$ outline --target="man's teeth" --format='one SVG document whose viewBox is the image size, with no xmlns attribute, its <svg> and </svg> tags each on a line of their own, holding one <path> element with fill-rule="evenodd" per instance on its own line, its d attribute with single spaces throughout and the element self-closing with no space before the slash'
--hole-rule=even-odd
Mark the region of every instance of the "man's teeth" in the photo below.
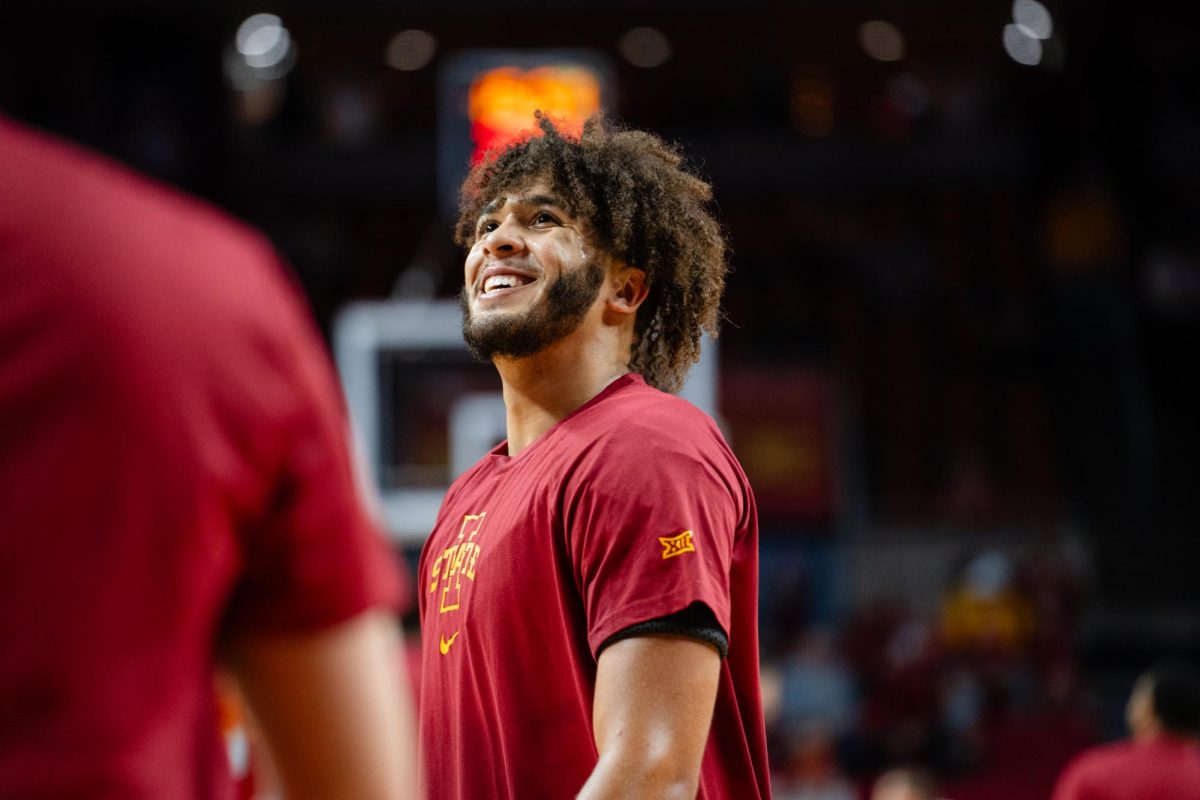
<svg viewBox="0 0 1200 800">
<path fill-rule="evenodd" d="M 501 288 L 510 288 L 522 285 L 526 282 L 513 275 L 495 275 L 486 279 L 483 288 L 485 293 Z"/>
</svg>

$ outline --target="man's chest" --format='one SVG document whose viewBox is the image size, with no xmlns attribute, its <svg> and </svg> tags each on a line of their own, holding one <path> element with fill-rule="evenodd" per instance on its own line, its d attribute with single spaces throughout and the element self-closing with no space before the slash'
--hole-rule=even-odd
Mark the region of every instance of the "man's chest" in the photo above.
<svg viewBox="0 0 1200 800">
<path fill-rule="evenodd" d="M 559 611 L 573 592 L 570 561 L 565 552 L 561 516 L 555 490 L 544 485 L 520 486 L 512 481 L 490 481 L 472 491 L 462 492 L 446 503 L 428 543 L 421 563 L 422 625 L 444 652 L 460 640 L 488 641 L 535 629 L 548 612 Z"/>
</svg>

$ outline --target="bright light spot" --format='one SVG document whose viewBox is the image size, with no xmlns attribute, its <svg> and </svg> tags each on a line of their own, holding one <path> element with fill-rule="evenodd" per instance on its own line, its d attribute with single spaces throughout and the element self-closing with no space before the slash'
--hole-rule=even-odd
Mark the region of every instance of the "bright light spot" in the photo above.
<svg viewBox="0 0 1200 800">
<path fill-rule="evenodd" d="M 248 66 L 257 69 L 267 69 L 280 64 L 288 57 L 291 46 L 290 35 L 277 15 L 263 13 L 250 16 L 239 26 L 235 39 L 236 47 Z"/>
<path fill-rule="evenodd" d="M 663 33 L 651 27 L 638 27 L 628 31 L 618 40 L 618 48 L 623 56 L 633 65 L 642 68 L 652 68 L 660 66 L 671 57 L 672 51 L 670 43 Z"/>
<path fill-rule="evenodd" d="M 905 41 L 903 33 L 892 23 L 880 20 L 875 20 L 862 23 L 858 29 L 859 42 L 866 54 L 873 59 L 886 62 L 901 60 L 905 54 Z"/>
<path fill-rule="evenodd" d="M 296 62 L 296 50 L 294 46 L 290 48 L 284 60 L 269 67 L 261 68 L 254 67 L 247 63 L 246 57 L 231 46 L 225 52 L 223 62 L 224 72 L 232 88 L 241 92 L 257 90 L 266 84 L 273 82 L 287 74 Z"/>
<path fill-rule="evenodd" d="M 1014 0 L 1012 8 L 1013 20 L 1015 24 L 1025 27 L 1033 37 L 1043 40 L 1050 38 L 1053 31 L 1053 21 L 1050 13 L 1044 5 L 1036 0 Z"/>
<path fill-rule="evenodd" d="M 242 22 L 235 35 L 235 41 L 238 51 L 244 54 L 251 52 L 248 41 L 254 34 L 263 29 L 278 29 L 282 27 L 280 18 L 273 14 L 262 13 L 253 15 Z"/>
<path fill-rule="evenodd" d="M 1015 24 L 1010 24 L 1005 26 L 1003 33 L 1003 41 L 1006 52 L 1017 63 L 1030 66 L 1039 64 L 1042 57 L 1042 43 L 1026 26 Z"/>
<path fill-rule="evenodd" d="M 433 58 L 437 50 L 438 41 L 431 33 L 417 29 L 410 29 L 399 32 L 391 38 L 386 46 L 384 60 L 392 68 L 403 71 L 414 71 L 425 67 Z"/>
<path fill-rule="evenodd" d="M 237 31 L 233 45 L 226 50 L 224 61 L 224 71 L 233 88 L 241 92 L 257 91 L 265 84 L 283 77 L 296 63 L 297 53 L 289 33 L 277 15 L 264 13 L 253 15 L 242 22 Z"/>
</svg>

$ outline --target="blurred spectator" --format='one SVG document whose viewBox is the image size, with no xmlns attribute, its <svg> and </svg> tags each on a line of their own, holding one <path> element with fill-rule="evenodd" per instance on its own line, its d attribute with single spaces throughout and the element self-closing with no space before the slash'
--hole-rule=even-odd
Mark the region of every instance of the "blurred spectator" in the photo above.
<svg viewBox="0 0 1200 800">
<path fill-rule="evenodd" d="M 1082 600 L 1083 590 L 1079 579 L 1060 555 L 1050 552 L 1039 551 L 1030 554 L 1019 562 L 1013 584 L 1027 604 L 1032 625 L 1026 647 L 1030 666 L 1039 685 L 1054 691 L 1060 691 L 1064 685 L 1053 680 L 1064 678 L 1064 671 L 1070 671 Z"/>
<path fill-rule="evenodd" d="M 786 744 L 781 766 L 777 768 L 772 778 L 772 792 L 776 800 L 856 800 L 857 793 L 852 783 L 842 774 L 836 758 L 833 738 L 825 731 L 815 728 L 792 737 Z"/>
<path fill-rule="evenodd" d="M 1019 652 L 1027 643 L 1031 634 L 1032 620 L 1027 601 L 1013 584 L 1012 565 L 1009 557 L 998 551 L 988 551 L 971 558 L 961 577 L 945 599 L 941 615 L 941 630 L 944 643 L 949 650 L 984 659 L 1006 659 Z"/>
<path fill-rule="evenodd" d="M 415 752 L 402 685 L 396 678 L 396 568 L 361 502 L 346 442 L 346 423 L 332 369 L 305 309 L 263 237 L 196 203 L 104 161 L 0 118 L 0 463 L 0 793 L 5 797 L 230 798 L 235 790 L 221 736 L 213 665 L 226 662 L 264 733 L 288 797 L 395 798 L 415 787 Z M 241 769 L 236 713 L 227 705 L 224 730 Z"/>
<path fill-rule="evenodd" d="M 982 757 L 984 712 L 986 703 L 985 689 L 976 672 L 967 665 L 959 664 L 946 670 L 943 676 L 940 691 L 941 726 L 945 736 L 944 766 L 956 772 L 966 771 L 978 766 Z"/>
<path fill-rule="evenodd" d="M 1197 800 L 1200 796 L 1200 673 L 1191 665 L 1166 661 L 1147 670 L 1136 682 L 1127 706 L 1127 721 L 1132 740 L 1088 750 L 1074 760 L 1062 774 L 1054 793 L 1054 800 Z"/>
<path fill-rule="evenodd" d="M 833 633 L 817 627 L 798 641 L 793 651 L 782 663 L 781 672 L 782 683 L 781 720 L 784 725 L 795 730 L 821 729 L 838 738 L 849 731 L 856 715 L 856 689 L 849 671 L 836 654 Z"/>
<path fill-rule="evenodd" d="M 936 800 L 935 782 L 930 774 L 923 769 L 897 768 L 884 773 L 875 781 L 869 800 Z"/>
<path fill-rule="evenodd" d="M 916 618 L 909 618 L 899 625 L 885 642 L 885 667 L 865 708 L 864 730 L 874 742 L 885 764 L 935 759 L 939 745 L 938 706 L 937 697 L 940 657 L 928 624 Z"/>
</svg>

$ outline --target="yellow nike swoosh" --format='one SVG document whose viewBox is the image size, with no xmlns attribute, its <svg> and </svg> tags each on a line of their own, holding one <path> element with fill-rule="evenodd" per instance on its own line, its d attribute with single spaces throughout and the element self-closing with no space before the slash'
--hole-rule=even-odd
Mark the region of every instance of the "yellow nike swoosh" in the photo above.
<svg viewBox="0 0 1200 800">
<path fill-rule="evenodd" d="M 455 631 L 448 641 L 444 636 L 440 637 L 439 648 L 441 654 L 446 656 L 460 633 L 460 631 Z"/>
</svg>

